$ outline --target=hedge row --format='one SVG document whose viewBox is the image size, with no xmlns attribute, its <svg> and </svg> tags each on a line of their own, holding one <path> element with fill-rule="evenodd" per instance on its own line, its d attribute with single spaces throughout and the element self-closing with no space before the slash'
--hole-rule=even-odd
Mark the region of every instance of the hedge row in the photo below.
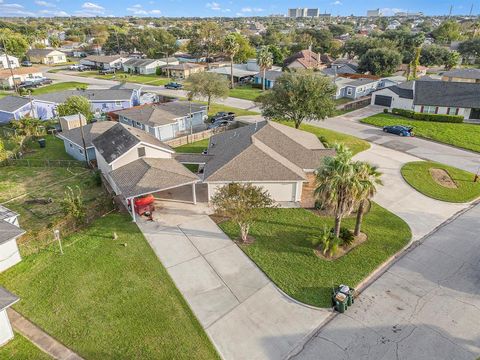
<svg viewBox="0 0 480 360">
<path fill-rule="evenodd" d="M 463 116 L 457 115 L 436 114 L 424 113 L 415 112 L 411 110 L 400 109 L 398 108 L 392 108 L 392 114 L 401 116 L 409 118 L 416 120 L 427 121 L 437 122 L 456 123 L 462 123 L 464 119 Z M 386 109 L 388 113 L 388 109 Z"/>
</svg>

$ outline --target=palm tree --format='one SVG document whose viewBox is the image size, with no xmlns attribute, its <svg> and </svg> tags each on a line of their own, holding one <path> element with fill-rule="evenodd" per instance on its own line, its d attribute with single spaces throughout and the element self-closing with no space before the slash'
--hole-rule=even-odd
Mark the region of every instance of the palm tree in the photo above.
<svg viewBox="0 0 480 360">
<path fill-rule="evenodd" d="M 265 90 L 265 76 L 266 70 L 270 68 L 273 64 L 273 58 L 272 54 L 268 49 L 266 46 L 262 47 L 258 53 L 257 58 L 257 63 L 262 71 L 262 90 Z"/>
<path fill-rule="evenodd" d="M 233 32 L 225 37 L 224 44 L 224 50 L 226 54 L 230 57 L 231 82 L 230 86 L 233 90 L 234 85 L 233 66 L 234 58 L 235 56 L 238 52 L 240 48 L 240 44 L 238 43 L 236 35 Z"/>
<path fill-rule="evenodd" d="M 317 186 L 314 192 L 318 199 L 331 210 L 335 218 L 334 233 L 336 237 L 339 237 L 342 219 L 351 213 L 357 201 L 357 192 L 360 187 L 357 174 L 355 172 L 355 164 L 352 160 L 352 154 L 350 150 L 342 144 L 335 146 L 337 156 L 324 158 L 322 166 L 317 170 L 316 177 L 316 182 Z"/>
<path fill-rule="evenodd" d="M 359 205 L 358 207 L 354 232 L 354 236 L 358 236 L 360 233 L 366 202 L 374 196 L 377 190 L 377 185 L 383 185 L 381 178 L 382 173 L 378 171 L 377 167 L 365 162 L 356 162 L 354 165 L 359 187 L 357 190 L 357 200 Z"/>
</svg>

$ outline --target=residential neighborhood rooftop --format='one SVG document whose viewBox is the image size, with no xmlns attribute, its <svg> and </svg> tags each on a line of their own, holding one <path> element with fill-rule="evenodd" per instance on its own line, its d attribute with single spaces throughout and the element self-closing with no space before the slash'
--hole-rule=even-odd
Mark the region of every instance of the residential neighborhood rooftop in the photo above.
<svg viewBox="0 0 480 360">
<path fill-rule="evenodd" d="M 9 96 L 11 95 L 0 98 L 0 111 L 11 112 L 15 111 L 16 110 L 29 103 L 30 101 L 31 100 L 25 97 L 15 96 Z"/>
<path fill-rule="evenodd" d="M 91 123 L 83 126 L 83 131 L 86 149 L 93 146 L 92 141 L 118 123 L 111 121 L 98 121 L 100 122 Z M 73 129 L 61 132 L 58 136 L 71 142 L 79 146 L 79 147 L 83 147 L 82 134 L 82 127 L 78 127 Z"/>
<path fill-rule="evenodd" d="M 83 90 L 67 90 L 56 92 L 48 93 L 37 95 L 33 95 L 32 98 L 38 100 L 55 103 L 62 103 L 66 101 L 69 97 L 74 96 L 82 96 L 92 101 L 118 100 L 119 101 L 123 100 L 128 101 L 131 99 L 134 90 L 128 89 L 87 89 Z"/>
<path fill-rule="evenodd" d="M 460 78 L 471 79 L 480 80 L 480 69 L 476 69 L 472 68 L 468 69 L 464 69 L 458 68 L 460 69 L 454 69 L 443 73 L 442 76 L 456 78 L 454 77 Z"/>
<path fill-rule="evenodd" d="M 4 220 L 0 219 L 0 244 L 4 244 L 3 243 L 19 236 L 23 234 L 25 231 L 18 227 Z"/>
<path fill-rule="evenodd" d="M 420 105 L 429 105 L 472 108 L 480 108 L 480 84 L 476 83 L 457 82 L 437 81 L 416 81 L 414 95 L 415 96 L 414 103 Z"/>
<path fill-rule="evenodd" d="M 18 301 L 19 299 L 18 297 L 7 290 L 3 287 L 0 286 L 0 311 L 5 309 L 9 307 Z"/>
</svg>

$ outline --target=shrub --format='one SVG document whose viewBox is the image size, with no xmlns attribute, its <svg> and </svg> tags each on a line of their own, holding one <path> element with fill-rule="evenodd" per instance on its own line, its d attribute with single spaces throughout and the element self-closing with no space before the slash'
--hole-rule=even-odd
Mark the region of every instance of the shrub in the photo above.
<svg viewBox="0 0 480 360">
<path fill-rule="evenodd" d="M 65 192 L 65 196 L 62 202 L 62 207 L 63 211 L 66 216 L 70 216 L 74 219 L 77 224 L 81 224 L 85 220 L 86 212 L 86 207 L 83 200 L 81 189 L 77 186 L 76 188 L 77 192 L 75 192 L 72 188 L 68 186 Z"/>
<path fill-rule="evenodd" d="M 383 112 L 387 114 L 389 113 L 389 109 L 388 108 L 384 108 L 386 109 L 383 109 Z"/>
<path fill-rule="evenodd" d="M 407 110 L 403 109 L 393 108 L 392 110 L 392 114 L 401 116 L 409 118 L 416 120 L 427 121 L 437 122 L 456 123 L 462 123 L 464 119 L 463 120 L 463 116 L 457 115 L 436 114 L 424 113 L 415 112 L 411 110 Z"/>
<path fill-rule="evenodd" d="M 318 235 L 314 235 L 309 239 L 314 247 L 320 247 L 323 255 L 331 257 L 335 256 L 337 254 L 342 241 L 338 238 L 325 226 Z"/>
<path fill-rule="evenodd" d="M 162 69 L 161 67 L 157 67 L 155 72 L 157 76 L 161 76 L 162 74 Z"/>
<path fill-rule="evenodd" d="M 345 227 L 341 227 L 340 230 L 339 238 L 342 240 L 344 246 L 345 245 L 351 245 L 354 240 L 354 236 L 352 231 Z M 334 232 L 334 229 L 331 229 L 332 233 Z"/>
<path fill-rule="evenodd" d="M 402 109 L 394 108 L 392 110 L 392 114 L 406 117 L 411 118 L 413 118 L 414 112 L 415 111 Z"/>
</svg>

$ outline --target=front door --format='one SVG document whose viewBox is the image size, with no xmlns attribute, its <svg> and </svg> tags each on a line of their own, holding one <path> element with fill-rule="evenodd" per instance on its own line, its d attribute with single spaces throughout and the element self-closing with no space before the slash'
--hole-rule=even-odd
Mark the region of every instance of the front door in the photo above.
<svg viewBox="0 0 480 360">
<path fill-rule="evenodd" d="M 472 108 L 471 110 L 469 119 L 480 119 L 480 108 Z"/>
<path fill-rule="evenodd" d="M 179 131 L 185 131 L 186 129 L 186 122 L 185 117 L 184 119 L 180 119 L 178 122 Z"/>
</svg>

